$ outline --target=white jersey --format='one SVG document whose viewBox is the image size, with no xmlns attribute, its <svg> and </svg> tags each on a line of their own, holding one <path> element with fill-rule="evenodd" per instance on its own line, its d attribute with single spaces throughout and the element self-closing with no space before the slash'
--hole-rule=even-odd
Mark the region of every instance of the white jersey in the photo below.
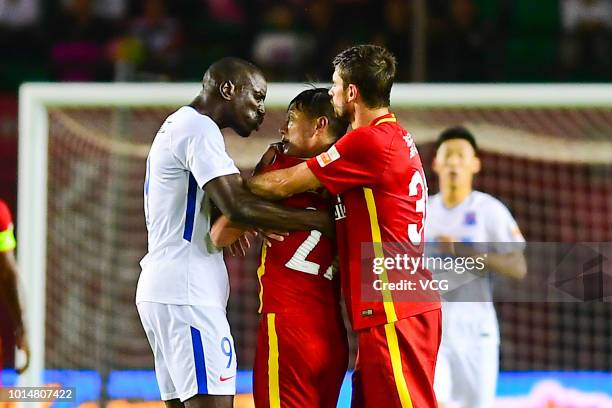
<svg viewBox="0 0 612 408">
<path fill-rule="evenodd" d="M 231 158 L 227 154 L 222 133 L 212 119 L 199 113 L 193 108 L 185 106 L 179 109 L 165 120 L 154 139 L 147 161 L 144 195 L 145 216 L 148 233 L 148 253 L 140 262 L 142 270 L 137 287 L 136 302 L 145 301 L 179 305 L 194 305 L 226 307 L 229 291 L 228 276 L 222 253 L 209 244 L 207 238 L 209 232 L 211 204 L 203 189 L 204 185 L 214 178 L 239 172 Z"/>
<path fill-rule="evenodd" d="M 480 242 L 487 243 L 487 249 L 500 253 L 518 250 L 517 246 L 507 243 L 525 243 L 516 222 L 509 211 L 500 201 L 488 194 L 474 190 L 463 202 L 452 208 L 446 208 L 443 203 L 441 194 L 432 195 L 428 201 L 425 234 L 426 242 L 433 243 L 441 235 L 449 236 L 460 242 Z M 479 339 L 499 342 L 499 329 L 496 315 L 492 302 L 490 279 L 477 275 L 468 276 L 471 272 L 465 272 L 461 279 L 470 284 L 457 288 L 447 295 L 442 303 L 443 327 L 443 342 L 449 341 L 453 342 L 472 341 Z"/>
</svg>

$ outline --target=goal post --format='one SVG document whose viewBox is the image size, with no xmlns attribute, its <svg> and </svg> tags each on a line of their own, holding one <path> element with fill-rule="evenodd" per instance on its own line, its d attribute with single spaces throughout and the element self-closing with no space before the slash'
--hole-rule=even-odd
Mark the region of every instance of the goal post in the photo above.
<svg viewBox="0 0 612 408">
<path fill-rule="evenodd" d="M 38 385 L 42 383 L 42 374 L 45 368 L 46 281 L 48 241 L 58 238 L 48 234 L 47 226 L 49 150 L 50 110 L 56 108 L 106 108 L 165 107 L 169 109 L 189 103 L 198 94 L 201 85 L 197 83 L 144 83 L 140 84 L 122 83 L 73 83 L 69 84 L 49 83 L 28 83 L 20 87 L 19 98 L 18 232 L 19 236 L 18 257 L 25 302 L 26 326 L 31 346 L 32 355 L 30 368 L 21 379 L 23 385 Z M 556 85 L 396 84 L 393 88 L 391 100 L 392 108 L 506 108 L 510 109 L 535 108 L 539 109 L 556 108 L 612 109 L 612 85 L 592 84 Z M 505 141 L 490 137 L 479 142 L 483 150 L 547 161 L 606 164 L 612 160 L 612 138 L 587 141 L 558 140 L 548 135 L 545 151 L 535 146 L 533 137 L 520 130 L 504 130 Z M 265 107 L 282 111 L 297 93 L 312 86 L 305 84 L 286 84 L 270 83 Z M 248 157 L 236 161 L 238 165 L 244 167 L 252 166 L 268 140 L 261 138 L 252 143 Z M 418 122 L 415 129 L 407 122 L 406 127 L 413 132 L 418 144 L 434 141 L 435 134 L 430 131 L 419 132 Z M 121 141 L 109 143 L 112 148 L 121 149 Z M 482 124 L 484 130 L 500 131 L 497 127 L 491 129 Z M 253 152 L 256 146 L 260 152 Z"/>
</svg>

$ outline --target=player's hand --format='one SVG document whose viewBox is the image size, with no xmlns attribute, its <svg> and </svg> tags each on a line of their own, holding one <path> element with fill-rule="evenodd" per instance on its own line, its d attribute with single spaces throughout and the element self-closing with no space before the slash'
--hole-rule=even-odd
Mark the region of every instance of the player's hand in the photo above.
<svg viewBox="0 0 612 408">
<path fill-rule="evenodd" d="M 231 256 L 245 256 L 248 250 L 251 246 L 250 239 L 258 234 L 254 232 L 247 231 L 234 242 L 226 247 L 228 250 Z"/>
<path fill-rule="evenodd" d="M 327 279 L 331 280 L 336 276 L 338 275 L 340 269 L 339 266 L 339 259 L 338 255 L 336 255 L 331 265 L 331 270 L 327 271 L 324 275 L 324 277 L 329 278 Z"/>
<path fill-rule="evenodd" d="M 22 330 L 16 334 L 15 343 L 17 349 L 21 350 L 25 355 L 25 361 L 21 367 L 16 367 L 16 372 L 20 375 L 25 372 L 28 368 L 30 364 L 30 360 L 31 354 L 29 344 L 25 332 Z"/>
<path fill-rule="evenodd" d="M 334 270 L 334 274 L 339 273 L 340 268 L 339 265 L 340 265 L 339 261 L 339 257 L 337 254 L 334 258 L 333 263 L 332 261 L 332 266 Z"/>
<path fill-rule="evenodd" d="M 268 247 L 272 247 L 272 241 L 276 241 L 280 242 L 284 241 L 284 238 L 290 234 L 287 232 L 272 231 L 266 230 L 260 230 L 262 229 L 258 230 L 261 235 L 263 239 L 263 243 Z"/>
<path fill-rule="evenodd" d="M 455 255 L 455 243 L 458 241 L 451 236 L 447 235 L 440 235 L 436 237 L 437 244 L 439 253 Z"/>
</svg>

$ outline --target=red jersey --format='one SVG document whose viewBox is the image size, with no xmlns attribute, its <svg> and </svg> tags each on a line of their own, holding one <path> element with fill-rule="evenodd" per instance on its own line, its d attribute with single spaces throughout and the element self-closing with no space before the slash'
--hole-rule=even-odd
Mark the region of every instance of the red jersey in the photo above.
<svg viewBox="0 0 612 408">
<path fill-rule="evenodd" d="M 15 240 L 13 232 L 13 226 L 11 214 L 8 207 L 4 201 L 0 200 L 0 252 L 10 251 L 15 248 Z"/>
<path fill-rule="evenodd" d="M 12 219 L 11 214 L 6 203 L 2 200 L 0 200 L 0 232 L 7 231 L 12 224 Z"/>
<path fill-rule="evenodd" d="M 440 308 L 438 295 L 431 289 L 421 289 L 418 282 L 411 291 L 399 291 L 387 289 L 375 289 L 375 281 L 390 282 L 400 282 L 405 279 L 414 281 L 431 279 L 430 271 L 419 267 L 416 276 L 398 269 L 386 270 L 379 274 L 372 272 L 372 258 L 393 257 L 382 244 L 399 243 L 403 252 L 414 259 L 422 258 L 424 246 L 424 225 L 427 190 L 422 164 L 418 152 L 410 134 L 398 124 L 394 115 L 390 113 L 376 119 L 368 126 L 356 129 L 343 136 L 332 148 L 306 163 L 321 183 L 332 193 L 339 195 L 336 207 L 336 231 L 343 293 L 350 319 L 355 330 L 381 325 Z"/>
<path fill-rule="evenodd" d="M 4 252 L 14 250 L 15 246 L 15 240 L 13 232 L 13 225 L 10 210 L 4 201 L 0 199 L 0 252 Z M 4 362 L 2 346 L 3 338 L 10 339 L 14 329 L 12 319 L 1 319 L 4 321 L 0 321 L 0 371 L 1 373 Z M 0 315 L 9 316 L 9 310 L 1 298 L 0 301 Z M 10 355 L 7 359 L 8 366 L 12 364 Z M 11 350 L 11 343 L 8 343 L 7 350 Z M 1 378 L 0 379 L 0 386 L 2 385 Z"/>
<path fill-rule="evenodd" d="M 260 313 L 328 313 L 339 306 L 339 286 L 333 276 L 332 262 L 335 256 L 335 243 L 318 231 L 297 231 L 291 233 L 280 242 L 272 241 L 272 247 L 263 246 L 260 265 L 257 272 L 260 284 Z M 284 205 L 297 208 L 308 208 L 331 211 L 330 201 L 319 192 L 312 191 L 295 195 L 282 201 Z M 300 159 L 288 156 L 277 149 L 272 164 L 265 165 L 260 171 L 265 172 L 291 167 L 303 161 Z"/>
</svg>

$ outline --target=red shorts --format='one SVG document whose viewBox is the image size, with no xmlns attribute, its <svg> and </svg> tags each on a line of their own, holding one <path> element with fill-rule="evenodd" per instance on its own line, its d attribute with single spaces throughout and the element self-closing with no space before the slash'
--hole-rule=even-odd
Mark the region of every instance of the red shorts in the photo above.
<svg viewBox="0 0 612 408">
<path fill-rule="evenodd" d="M 435 366 L 441 337 L 441 310 L 437 309 L 391 323 L 358 331 L 358 354 L 353 379 L 352 407 L 417 408 L 436 408 L 437 404 L 433 386 Z"/>
<path fill-rule="evenodd" d="M 335 408 L 348 363 L 348 345 L 346 331 L 341 318 L 335 316 L 280 314 L 262 314 L 258 330 L 258 338 L 254 368 L 254 398 L 256 407 Z"/>
</svg>

